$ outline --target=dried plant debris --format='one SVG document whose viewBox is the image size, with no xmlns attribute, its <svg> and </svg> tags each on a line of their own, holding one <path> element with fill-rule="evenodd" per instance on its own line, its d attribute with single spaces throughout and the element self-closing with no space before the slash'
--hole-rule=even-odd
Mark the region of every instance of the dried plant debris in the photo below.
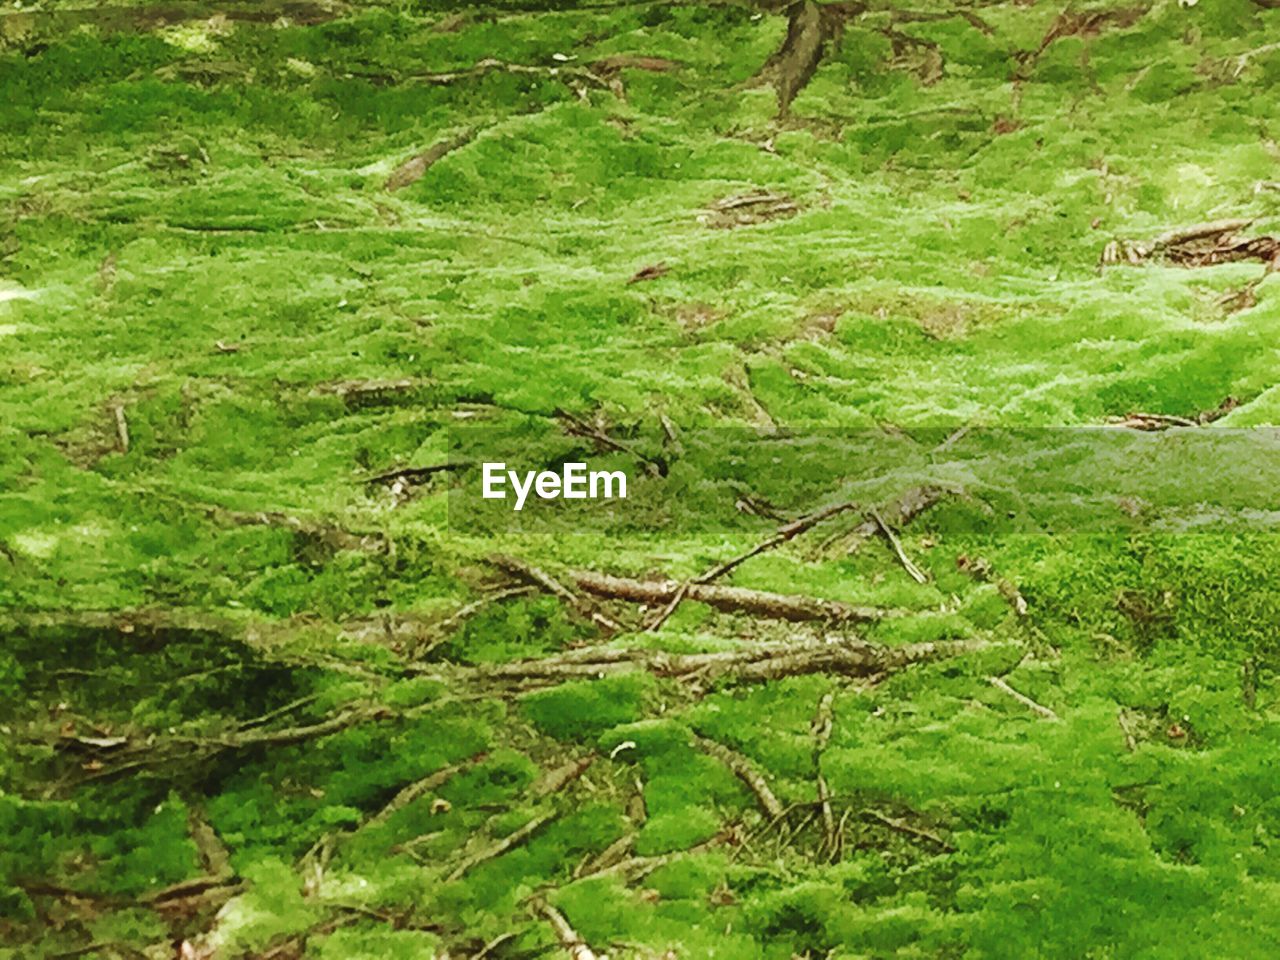
<svg viewBox="0 0 1280 960">
<path fill-rule="evenodd" d="M 801 210 L 798 204 L 789 194 L 760 190 L 725 197 L 707 206 L 707 212 L 699 215 L 699 221 L 710 227 L 724 229 L 752 225 L 795 216 Z"/>
<path fill-rule="evenodd" d="M 1242 239 L 1238 234 L 1253 223 L 1251 219 L 1233 218 L 1198 224 L 1169 231 L 1148 242 L 1113 240 L 1106 245 L 1101 256 L 1101 263 L 1138 265 L 1150 261 L 1162 261 L 1185 267 L 1205 267 L 1232 262 L 1256 260 L 1269 265 L 1280 260 L 1280 238 L 1268 235 Z"/>
<path fill-rule="evenodd" d="M 1161 431 L 1176 427 L 1195 427 L 1202 426 L 1215 422 L 1240 406 L 1239 398 L 1228 396 L 1216 407 L 1198 412 L 1191 416 L 1182 416 L 1135 411 L 1130 412 L 1121 417 L 1112 418 L 1109 422 L 1113 425 L 1141 431 L 1152 432 Z"/>
</svg>

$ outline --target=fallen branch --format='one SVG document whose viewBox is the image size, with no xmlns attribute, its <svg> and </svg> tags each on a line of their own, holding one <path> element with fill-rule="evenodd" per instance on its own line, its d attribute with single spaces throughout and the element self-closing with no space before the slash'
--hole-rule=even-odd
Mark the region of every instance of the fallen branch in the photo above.
<svg viewBox="0 0 1280 960">
<path fill-rule="evenodd" d="M 617 440 L 600 428 L 561 408 L 557 408 L 553 414 L 565 425 L 570 434 L 592 440 L 603 447 L 632 456 L 645 465 L 645 469 L 653 476 L 660 476 L 665 470 L 665 464 L 647 456 L 629 445 Z"/>
<path fill-rule="evenodd" d="M 539 587 L 560 599 L 580 615 L 611 632 L 619 632 L 621 627 L 587 604 L 572 591 L 549 574 L 537 567 L 506 555 L 496 555 L 489 558 L 489 562 L 500 569 L 532 586 Z"/>
<path fill-rule="evenodd" d="M 484 760 L 488 754 L 482 752 L 462 762 L 446 766 L 401 789 L 375 814 L 364 823 L 363 827 L 374 827 L 385 823 L 396 813 L 422 797 L 437 790 L 459 773 L 476 765 Z"/>
<path fill-rule="evenodd" d="M 1060 717 L 1051 709 L 1037 702 L 1016 690 L 1001 677 L 988 675 L 987 680 L 992 686 L 1006 694 L 1033 712 L 1046 719 L 1053 721 L 1060 721 Z"/>
<path fill-rule="evenodd" d="M 689 596 L 692 588 L 706 585 L 730 572 L 747 560 L 787 542 L 825 520 L 856 507 L 853 502 L 843 502 L 822 509 L 780 527 L 774 535 L 742 554 L 715 566 L 688 582 L 682 583 L 670 600 L 667 606 L 647 628 L 651 632 L 656 632 L 675 611 L 682 600 Z"/>
<path fill-rule="evenodd" d="M 636 837 L 634 833 L 628 833 L 617 839 L 597 855 L 584 860 L 575 870 L 573 875 L 575 879 L 598 875 L 611 868 L 624 862 L 634 846 Z"/>
<path fill-rule="evenodd" d="M 111 754 L 117 762 L 109 766 L 98 762 L 87 768 L 87 774 L 79 779 L 79 783 L 114 779 L 125 773 L 183 763 L 205 761 L 224 752 L 267 746 L 290 746 L 332 735 L 365 722 L 390 718 L 394 715 L 388 707 L 377 705 L 349 709 L 318 723 L 302 726 L 270 730 L 252 728 L 218 736 L 202 737 L 179 735 L 130 739 L 127 745 Z"/>
<path fill-rule="evenodd" d="M 437 142 L 426 150 L 413 156 L 395 169 L 385 182 L 384 189 L 388 192 L 393 192 L 411 185 L 420 179 L 437 162 L 449 154 L 469 144 L 476 137 L 477 129 L 470 129 L 454 137 Z"/>
<path fill-rule="evenodd" d="M 1133 730 L 1129 722 L 1127 711 L 1122 707 L 1118 709 L 1117 720 L 1119 726 L 1124 736 L 1126 748 L 1130 753 L 1136 752 L 1137 748 L 1137 739 Z"/>
<path fill-rule="evenodd" d="M 759 191 L 725 197 L 709 205 L 707 213 L 699 216 L 699 222 L 711 227 L 725 229 L 762 223 L 772 220 L 794 216 L 800 211 L 800 206 L 793 198 L 786 194 Z"/>
<path fill-rule="evenodd" d="M 909 488 L 893 500 L 875 509 L 881 518 L 899 529 L 906 525 L 935 505 L 952 492 L 943 488 L 930 485 Z M 818 548 L 819 552 L 825 551 L 838 542 L 846 545 L 843 550 L 848 554 L 856 553 L 863 543 L 880 534 L 880 523 L 869 514 L 851 530 L 837 532 L 821 543 Z"/>
<path fill-rule="evenodd" d="M 403 79 L 436 85 L 449 85 L 462 80 L 471 79 L 495 72 L 503 72 L 517 75 L 538 76 L 567 81 L 576 80 L 601 88 L 617 92 L 610 79 L 584 67 L 565 65 L 548 66 L 513 63 L 493 58 L 483 58 L 469 68 L 452 71 L 429 73 L 417 73 L 408 75 Z"/>
<path fill-rule="evenodd" d="M 570 575 L 578 588 L 594 595 L 636 603 L 651 604 L 669 603 L 678 597 L 704 603 L 723 611 L 745 612 L 764 617 L 790 621 L 873 622 L 900 615 L 900 611 L 874 607 L 853 605 L 842 602 L 800 595 L 782 594 L 745 588 L 724 586 L 700 582 L 684 583 L 672 580 L 640 580 L 587 571 L 573 571 Z"/>
<path fill-rule="evenodd" d="M 762 809 L 771 819 L 783 816 L 784 808 L 773 792 L 765 779 L 746 758 L 716 741 L 695 735 L 694 742 L 699 749 L 718 760 L 734 773 L 755 795 Z"/>
<path fill-rule="evenodd" d="M 555 795 L 582 776 L 594 763 L 596 758 L 590 755 L 576 760 L 572 760 L 547 772 L 534 783 L 531 789 L 534 795 L 543 797 Z"/>
<path fill-rule="evenodd" d="M 464 622 L 485 607 L 513 597 L 526 595 L 532 591 L 533 586 L 519 586 L 497 591 L 465 605 L 433 628 L 434 638 L 423 643 L 417 643 L 411 653 L 414 659 L 424 658 L 438 647 L 450 639 L 452 629 Z"/>
<path fill-rule="evenodd" d="M 693 856 L 734 841 L 737 835 L 733 827 L 723 830 L 711 838 L 688 849 L 659 855 L 625 857 L 624 855 L 634 843 L 634 835 L 625 836 L 611 845 L 586 867 L 576 874 L 575 879 L 615 876 L 621 877 L 629 883 L 633 883 L 647 875 L 682 858 Z"/>
<path fill-rule="evenodd" d="M 419 482 L 437 473 L 459 469 L 465 464 L 455 462 L 449 462 L 420 467 L 408 467 L 391 470 L 365 478 L 364 482 L 368 484 L 385 483 L 392 483 L 399 481 Z"/>
<path fill-rule="evenodd" d="M 790 642 L 755 645 L 731 651 L 690 654 L 670 654 L 643 649 L 615 650 L 588 648 L 553 657 L 474 667 L 451 675 L 458 682 L 478 684 L 543 684 L 644 672 L 676 680 L 721 679 L 746 683 L 761 682 L 792 676 L 822 673 L 855 677 L 875 677 L 920 663 L 1011 645 L 995 641 L 961 640 L 885 646 L 858 640 L 798 645 Z"/>
</svg>

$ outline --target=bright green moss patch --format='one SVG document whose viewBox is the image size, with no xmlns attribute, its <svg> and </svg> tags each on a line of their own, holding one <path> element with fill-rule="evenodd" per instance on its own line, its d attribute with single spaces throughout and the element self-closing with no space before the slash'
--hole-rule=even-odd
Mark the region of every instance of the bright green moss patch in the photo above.
<svg viewBox="0 0 1280 960">
<path fill-rule="evenodd" d="M 545 902 L 599 955 L 625 959 L 1274 957 L 1280 949 L 1280 901 L 1274 496 L 1261 460 L 1276 414 L 1277 283 L 1259 259 L 1190 268 L 1162 259 L 1102 265 L 1104 248 L 1210 220 L 1247 218 L 1249 238 L 1280 235 L 1280 166 L 1272 131 L 1280 12 L 1250 0 L 1150 6 L 828 9 L 825 54 L 782 117 L 768 63 L 789 33 L 785 15 L 744 4 L 443 3 L 79 5 L 56 1 L 0 9 L 0 861 L 0 956 L 190 956 L 363 958 L 567 956 Z M 879 622 L 788 621 L 694 601 L 637 603 L 579 588 L 574 570 L 683 583 L 765 540 L 784 522 L 846 498 L 882 508 L 924 482 L 948 492 L 886 539 L 853 510 L 737 566 L 717 584 L 892 610 Z M 471 456 L 492 453 L 525 470 L 584 460 L 631 475 L 626 507 L 516 527 L 508 512 L 458 513 Z M 755 656 L 866 644 L 902 653 L 952 642 L 987 646 L 905 669 L 809 670 L 765 680 Z M 1135 414 L 1202 424 L 1104 448 L 1093 430 Z M 505 573 L 495 554 L 515 555 L 561 586 Z M 1001 426 L 1043 431 L 1040 446 L 1002 446 Z M 409 184 L 388 183 L 413 157 L 430 157 Z M 1106 513 L 1088 497 L 1115 482 Z"/>
</svg>

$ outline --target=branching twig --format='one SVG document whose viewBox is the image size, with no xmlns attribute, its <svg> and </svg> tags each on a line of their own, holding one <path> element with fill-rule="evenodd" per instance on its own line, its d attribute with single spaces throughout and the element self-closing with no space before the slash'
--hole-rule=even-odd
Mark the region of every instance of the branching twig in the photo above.
<svg viewBox="0 0 1280 960">
<path fill-rule="evenodd" d="M 825 520 L 856 507 L 853 502 L 844 502 L 824 508 L 784 525 L 777 530 L 774 535 L 758 544 L 746 552 L 711 568 L 691 581 L 681 584 L 667 606 L 647 628 L 651 632 L 656 632 L 675 611 L 681 601 L 688 596 L 692 587 L 708 584 L 730 572 L 747 560 L 787 542 Z"/>
<path fill-rule="evenodd" d="M 549 574 L 539 568 L 509 556 L 499 555 L 490 558 L 489 562 L 515 577 L 531 585 L 540 587 L 563 601 L 582 616 L 612 632 L 617 632 L 621 630 L 620 626 L 582 601 L 578 596 Z"/>
</svg>

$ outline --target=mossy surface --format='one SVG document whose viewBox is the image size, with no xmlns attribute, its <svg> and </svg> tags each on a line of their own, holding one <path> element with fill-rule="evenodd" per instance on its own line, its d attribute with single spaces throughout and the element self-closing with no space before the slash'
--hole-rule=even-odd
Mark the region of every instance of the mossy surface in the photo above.
<svg viewBox="0 0 1280 960">
<path fill-rule="evenodd" d="M 1237 216 L 1257 235 L 1280 233 L 1279 10 L 1244 0 L 1063 7 L 921 5 L 851 17 L 785 115 L 758 72 L 785 37 L 786 18 L 745 4 L 395 3 L 84 5 L 46 0 L 0 10 L 0 957 L 459 957 L 563 954 L 536 902 L 551 902 L 597 954 L 617 958 L 1269 958 L 1280 955 L 1280 771 L 1276 757 L 1280 538 L 1233 522 L 1175 534 L 1081 516 L 1075 439 L 1000 471 L 940 470 L 928 451 L 960 426 L 1077 432 L 1138 411 L 1190 419 L 1239 401 L 1198 433 L 1231 438 L 1279 423 L 1280 282 L 1260 264 L 1099 266 L 1107 242 Z M 823 634 L 686 602 L 654 633 L 626 605 L 601 605 L 624 629 L 611 636 L 556 596 L 509 588 L 484 558 L 511 553 L 546 570 L 691 577 L 769 537 L 779 516 L 798 517 L 842 493 L 875 504 L 929 478 L 963 490 L 901 528 L 901 546 L 926 579 L 918 584 L 880 537 L 851 552 L 829 524 L 735 568 L 725 583 L 906 611 L 856 632 L 885 645 L 982 638 L 1006 645 L 867 681 L 818 674 L 745 685 L 634 674 L 478 693 L 451 680 L 597 645 L 674 657 Z M 445 463 L 463 435 L 532 469 L 579 456 L 636 477 L 633 513 L 551 514 L 549 535 L 479 512 L 462 524 L 450 501 L 465 480 L 446 469 L 403 484 L 378 475 Z M 1145 493 L 1181 519 L 1212 480 L 1235 509 L 1276 510 L 1275 492 L 1230 453 L 1186 473 L 1152 470 Z M 117 738 L 163 746 L 315 725 L 348 714 L 363 719 L 319 737 L 212 752 L 109 777 Z M 812 456 L 754 476 L 706 451 L 766 434 L 813 439 Z M 780 825 L 699 737 L 722 743 L 764 776 L 789 813 Z M 815 718 L 828 694 L 833 724 L 819 760 L 843 841 L 833 852 L 815 802 Z M 882 462 L 822 473 L 822 445 L 870 438 Z M 407 160 L 456 141 L 400 190 L 385 185 Z M 756 191 L 781 198 L 747 216 L 715 205 Z M 566 428 L 565 413 L 623 443 L 609 450 Z M 1004 519 L 1035 494 L 1039 534 Z M 624 840 L 636 872 L 593 869 Z M 1058 717 L 1046 720 L 989 681 L 994 675 Z M 439 786 L 397 804 L 399 791 L 444 770 Z"/>
</svg>

